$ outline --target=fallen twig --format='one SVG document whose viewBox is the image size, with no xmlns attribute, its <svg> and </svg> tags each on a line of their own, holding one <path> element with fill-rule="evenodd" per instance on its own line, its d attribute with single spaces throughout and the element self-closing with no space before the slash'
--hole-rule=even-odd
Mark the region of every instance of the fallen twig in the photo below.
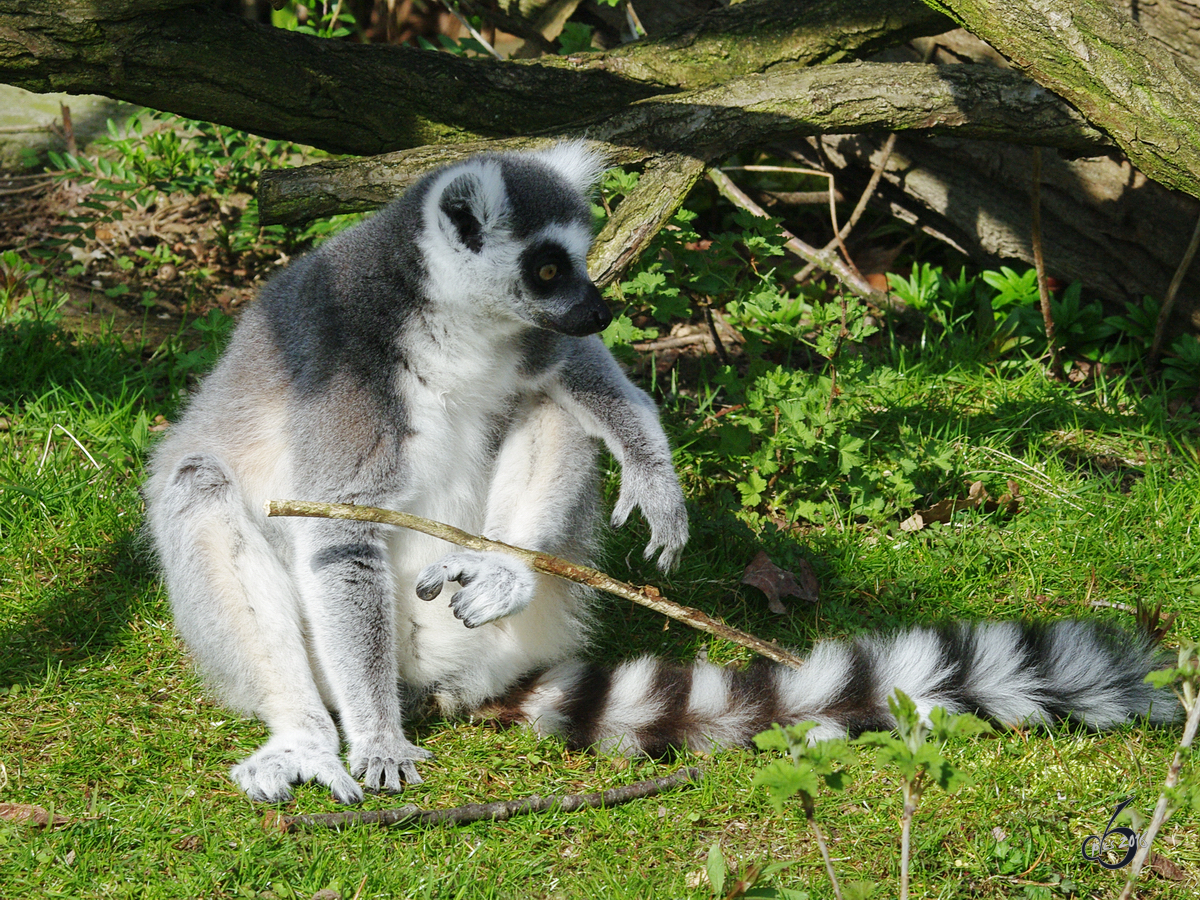
<svg viewBox="0 0 1200 900">
<path fill-rule="evenodd" d="M 843 242 L 860 219 L 876 190 L 895 146 L 897 134 L 892 132 L 883 148 L 882 154 L 866 186 L 847 221 L 835 235 L 819 252 L 824 253 L 830 252 L 837 246 L 844 246 Z M 796 280 L 802 282 L 817 267 L 815 263 L 810 263 L 796 275 Z"/>
<path fill-rule="evenodd" d="M 886 300 L 885 295 L 871 287 L 861 276 L 857 276 L 838 257 L 836 253 L 829 251 L 821 251 L 807 244 L 786 230 L 781 228 L 781 232 L 787 240 L 785 247 L 802 258 L 836 277 L 852 294 L 880 305 Z M 768 214 L 743 192 L 720 170 L 711 169 L 708 174 L 722 195 L 735 204 L 760 217 L 766 218 Z"/>
<path fill-rule="evenodd" d="M 515 816 L 552 810 L 570 812 L 585 808 L 609 807 L 655 795 L 687 783 L 699 782 L 703 775 L 697 767 L 686 767 L 668 776 L 650 779 L 597 793 L 542 796 L 536 795 L 517 800 L 499 801 L 483 804 L 469 804 L 444 810 L 424 810 L 412 804 L 393 809 L 292 816 L 269 810 L 264 817 L 263 829 L 291 832 L 306 828 L 340 828 L 363 825 L 460 825 L 482 820 L 502 821 Z"/>
<path fill-rule="evenodd" d="M 661 350 L 675 349 L 696 344 L 713 344 L 712 334 L 708 332 L 702 332 L 686 335 L 672 336 L 646 341 L 634 341 L 631 346 L 639 352 L 651 352 Z"/>
<path fill-rule="evenodd" d="M 1148 359 L 1148 365 L 1153 369 L 1161 353 L 1166 325 L 1172 311 L 1178 291 L 1200 246 L 1200 218 L 1198 218 L 1189 243 L 1165 294 L 1156 325 L 1154 336 Z"/>
<path fill-rule="evenodd" d="M 600 571 L 548 554 L 517 547 L 471 534 L 455 527 L 404 512 L 346 504 L 269 500 L 265 505 L 267 516 L 294 516 L 344 519 L 373 522 L 407 528 L 477 551 L 492 551 L 506 553 L 520 559 L 535 570 L 582 584 L 619 596 L 697 629 L 740 645 L 781 664 L 796 667 L 804 665 L 801 659 L 761 639 L 721 623 L 701 611 L 666 600 L 655 587 L 645 586 L 640 589 L 615 579 Z"/>
<path fill-rule="evenodd" d="M 1035 146 L 1032 153 L 1031 222 L 1031 240 L 1041 309 L 1050 357 L 1050 374 L 1059 381 L 1066 379 L 1057 347 L 1042 245 L 1040 194 L 1042 163 L 1042 154 L 1041 147 Z"/>
</svg>

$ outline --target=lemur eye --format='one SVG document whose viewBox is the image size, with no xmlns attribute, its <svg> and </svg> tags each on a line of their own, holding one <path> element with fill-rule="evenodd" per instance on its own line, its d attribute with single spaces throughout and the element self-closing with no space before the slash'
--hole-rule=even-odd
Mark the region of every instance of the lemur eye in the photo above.
<svg viewBox="0 0 1200 900">
<path fill-rule="evenodd" d="M 552 263 L 547 263 L 540 268 L 538 273 L 540 278 L 544 281 L 551 281 L 558 275 L 558 267 Z"/>
</svg>

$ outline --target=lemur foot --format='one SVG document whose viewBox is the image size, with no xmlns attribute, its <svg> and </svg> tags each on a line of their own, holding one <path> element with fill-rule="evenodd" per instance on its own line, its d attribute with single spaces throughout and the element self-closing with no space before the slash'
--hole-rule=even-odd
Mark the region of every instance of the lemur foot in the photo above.
<svg viewBox="0 0 1200 900">
<path fill-rule="evenodd" d="M 461 587 L 449 601 L 455 616 L 472 628 L 521 611 L 532 601 L 536 585 L 536 576 L 533 570 L 514 558 L 499 552 L 464 551 L 450 554 L 422 570 L 416 582 L 416 594 L 423 600 L 432 600 L 440 594 L 445 582 L 457 582 Z"/>
<path fill-rule="evenodd" d="M 361 778 L 365 789 L 375 791 L 402 792 L 405 784 L 418 784 L 422 782 L 415 765 L 415 760 L 427 760 L 433 758 L 433 753 L 412 743 L 401 736 L 379 736 L 352 742 L 349 757 L 350 772 L 356 777 Z"/>
<path fill-rule="evenodd" d="M 342 764 L 335 745 L 331 748 L 326 740 L 304 732 L 286 732 L 273 735 L 257 752 L 232 768 L 231 775 L 252 800 L 270 803 L 288 802 L 292 799 L 291 785 L 314 781 L 329 787 L 335 799 L 342 804 L 359 804 L 364 796 L 362 790 Z"/>
</svg>

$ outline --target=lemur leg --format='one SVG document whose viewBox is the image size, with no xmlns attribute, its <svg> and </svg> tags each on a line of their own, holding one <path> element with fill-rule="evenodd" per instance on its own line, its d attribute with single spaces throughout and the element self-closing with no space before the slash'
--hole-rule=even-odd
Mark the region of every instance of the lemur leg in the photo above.
<svg viewBox="0 0 1200 900">
<path fill-rule="evenodd" d="M 520 425 L 512 429 L 499 453 L 488 495 L 484 537 L 529 549 L 540 550 L 586 564 L 593 554 L 598 504 L 596 446 L 573 417 L 547 398 L 535 402 Z M 537 573 L 512 556 L 498 552 L 460 551 L 452 552 L 419 573 L 416 588 L 418 596 L 429 601 L 440 594 L 445 582 L 456 582 L 461 586 L 449 601 L 455 615 L 471 628 L 522 612 L 542 589 L 559 589 L 562 580 Z"/>
<path fill-rule="evenodd" d="M 295 585 L 279 547 L 268 541 L 265 517 L 249 509 L 229 468 L 213 453 L 194 453 L 182 458 L 168 474 L 160 498 L 151 506 L 150 524 L 162 563 L 178 629 L 196 658 L 200 668 L 229 705 L 260 717 L 270 729 L 271 737 L 256 753 L 233 768 L 232 776 L 253 800 L 272 802 L 289 800 L 291 784 L 314 780 L 328 786 L 339 801 L 350 804 L 362 800 L 362 791 L 340 762 L 338 733 L 313 674 Z"/>
<path fill-rule="evenodd" d="M 368 523 L 315 519 L 298 523 L 300 536 L 296 567 L 303 607 L 311 624 L 311 644 L 319 669 L 324 673 L 349 749 L 348 760 L 351 774 L 362 779 L 367 789 L 400 792 L 404 783 L 420 783 L 414 760 L 431 758 L 432 754 L 410 742 L 404 735 L 396 649 L 395 616 L 395 586 L 384 527 Z M 388 506 L 390 502 L 375 500 L 374 505 Z"/>
</svg>

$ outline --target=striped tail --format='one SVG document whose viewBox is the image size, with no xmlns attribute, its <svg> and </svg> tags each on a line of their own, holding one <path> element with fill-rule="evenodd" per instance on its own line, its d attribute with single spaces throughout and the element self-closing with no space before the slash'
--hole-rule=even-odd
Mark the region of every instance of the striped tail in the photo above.
<svg viewBox="0 0 1200 900">
<path fill-rule="evenodd" d="M 849 642 L 820 642 L 800 669 L 759 660 L 743 669 L 727 669 L 703 662 L 682 668 L 647 656 L 612 668 L 581 662 L 565 662 L 527 680 L 491 709 L 502 721 L 528 724 L 541 734 L 562 736 L 572 747 L 655 757 L 683 746 L 699 751 L 749 744 L 752 737 L 775 723 L 818 722 L 809 739 L 818 740 L 895 727 L 886 699 L 896 687 L 911 697 L 923 717 L 936 705 L 953 712 L 972 712 L 998 723 L 1011 725 L 1071 722 L 1103 730 L 1144 718 L 1160 723 L 1176 720 L 1179 703 L 1168 690 L 1155 690 L 1142 679 L 1162 663 L 1153 638 L 1092 623 L 1066 620 L 1045 624 L 1011 623 L 953 624 L 936 628 L 915 628 L 887 636 L 868 635 Z"/>
</svg>

